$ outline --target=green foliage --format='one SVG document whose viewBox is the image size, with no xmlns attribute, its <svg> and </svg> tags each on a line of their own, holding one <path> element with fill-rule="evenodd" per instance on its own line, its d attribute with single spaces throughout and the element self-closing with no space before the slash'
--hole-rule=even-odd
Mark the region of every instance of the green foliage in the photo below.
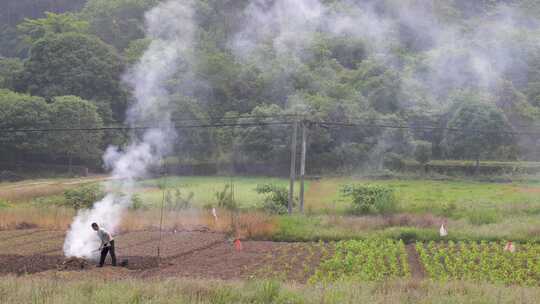
<svg viewBox="0 0 540 304">
<path fill-rule="evenodd" d="M 234 191 L 230 184 L 225 184 L 223 190 L 219 191 L 216 192 L 215 195 L 217 202 L 218 207 L 223 208 L 230 210 L 237 210 L 238 208 L 237 202 L 234 199 Z"/>
<path fill-rule="evenodd" d="M 409 277 L 410 273 L 405 245 L 402 241 L 375 239 L 368 240 L 352 241 L 343 241 L 336 244 L 335 254 L 329 259 L 323 262 L 310 280 L 312 282 L 320 282 L 327 283 L 346 280 L 367 281 L 381 281 L 393 278 Z"/>
<path fill-rule="evenodd" d="M 0 199 L 0 209 L 4 209 L 9 207 L 10 206 L 8 202 L 2 199 Z"/>
<path fill-rule="evenodd" d="M 74 95 L 88 100 L 103 101 L 108 101 L 115 115 L 123 116 L 125 98 L 120 86 L 120 77 L 123 67 L 122 60 L 113 49 L 95 37 L 76 33 L 66 33 L 64 34 L 49 35 L 37 41 L 32 47 L 30 56 L 24 66 L 24 71 L 17 85 L 17 89 L 51 99 L 55 96 Z"/>
<path fill-rule="evenodd" d="M 394 194 L 394 190 L 392 188 L 380 185 L 346 185 L 342 187 L 341 192 L 344 196 L 352 199 L 353 206 L 351 211 L 354 213 L 361 214 L 377 213 L 381 214 L 394 213 L 397 209 L 397 200 Z"/>
<path fill-rule="evenodd" d="M 8 89 L 13 90 L 15 84 L 15 80 L 18 76 L 23 70 L 23 65 L 22 61 L 16 58 L 0 58 L 0 89 Z"/>
<path fill-rule="evenodd" d="M 86 21 L 79 20 L 75 15 L 69 13 L 63 14 L 57 14 L 49 12 L 46 12 L 44 18 L 36 19 L 25 19 L 24 21 L 17 25 L 17 29 L 24 42 L 29 45 L 35 44 L 38 40 L 50 35 L 68 33 L 81 33 L 83 34 L 88 33 L 89 25 Z"/>
<path fill-rule="evenodd" d="M 132 210 L 137 210 L 144 209 L 145 207 L 145 205 L 143 201 L 139 195 L 138 194 L 134 194 L 131 198 L 131 203 L 129 207 Z"/>
<path fill-rule="evenodd" d="M 149 46 L 151 42 L 151 40 L 147 38 L 142 38 L 144 39 L 140 39 L 134 40 L 130 42 L 128 47 L 124 50 L 124 57 L 128 65 L 133 65 L 137 63 Z"/>
<path fill-rule="evenodd" d="M 47 127 L 50 122 L 50 114 L 48 105 L 43 98 L 16 93 L 8 90 L 4 90 L 0 89 L 0 128 L 5 129 L 17 129 Z M 0 150 L 5 158 L 10 159 L 16 158 L 19 153 L 31 153 L 34 151 L 43 151 L 47 149 L 47 140 L 42 134 L 34 133 L 7 133 L 3 135 L 5 142 L 0 145 Z"/>
<path fill-rule="evenodd" d="M 531 125 L 540 119 L 540 49 L 537 42 L 538 31 L 516 25 L 496 33 L 493 41 L 485 41 L 473 32 L 491 23 L 501 7 L 500 1 L 435 1 L 423 23 L 395 22 L 393 30 L 398 36 L 390 41 L 373 41 L 370 35 L 340 35 L 324 30 L 302 34 L 299 52 L 285 52 L 272 42 L 272 33 L 257 43 L 246 57 L 237 57 L 239 50 L 230 48 L 245 23 L 244 13 L 249 1 L 193 1 L 194 44 L 174 75 L 164 80 L 174 119 L 196 119 L 206 124 L 225 118 L 231 122 L 244 122 L 248 119 L 230 120 L 233 115 L 280 115 L 297 112 L 314 121 L 388 121 L 399 125 L 406 119 L 416 126 L 425 119 L 436 125 L 460 128 L 485 128 L 496 133 L 524 124 Z M 156 0 L 75 0 L 9 1 L 0 13 L 0 87 L 41 96 L 50 102 L 57 96 L 74 95 L 94 103 L 105 125 L 123 121 L 128 97 L 119 79 L 125 70 L 124 62 L 134 65 L 152 41 L 145 37 L 144 14 L 162 1 Z M 386 159 L 415 157 L 423 164 L 430 158 L 467 158 L 528 159 L 539 158 L 534 137 L 520 138 L 519 150 L 514 139 L 455 132 L 426 131 L 361 127 L 357 128 L 315 125 L 310 128 L 308 167 L 318 173 L 351 171 L 363 168 L 382 170 Z M 225 128 L 180 130 L 175 149 L 183 160 L 247 163 L 287 163 L 290 130 L 278 125 L 270 127 Z M 486 87 L 475 71 L 478 63 L 468 47 L 440 47 L 432 29 L 426 27 L 435 19 L 442 27 L 449 26 L 473 45 L 503 46 L 501 52 L 507 60 L 488 62 L 504 80 Z M 376 7 L 377 15 L 383 20 L 390 21 L 410 8 L 423 12 L 423 7 L 410 1 L 381 1 Z M 522 24 L 533 24 L 540 5 L 529 0 L 518 0 L 511 6 L 517 15 L 532 16 Z M 357 6 L 356 1 L 322 1 L 326 12 L 339 16 Z M 501 120 L 484 106 L 473 111 L 466 105 L 478 99 L 498 110 L 505 118 Z M 0 148 L 4 155 L 17 155 L 20 151 L 15 146 L 26 140 L 19 138 Z M 123 145 L 127 137 L 105 134 L 104 144 Z M 429 139 L 433 144 L 431 157 L 423 143 L 415 149 L 412 141 Z M 472 112 L 493 118 L 491 123 L 469 117 Z M 45 150 L 40 157 L 51 161 L 55 153 Z M 2 58 L 18 56 L 25 59 L 24 70 L 20 61 Z M 454 92 L 468 89 L 473 93 L 455 97 Z M 267 123 L 276 122 L 273 118 L 259 118 L 255 122 Z M 401 169 L 403 164 L 388 162 L 392 169 Z M 85 7 L 79 13 L 61 13 L 80 8 Z M 489 90 L 490 97 L 474 96 Z M 379 56 L 382 48 L 386 56 Z"/>
<path fill-rule="evenodd" d="M 432 146 L 430 142 L 424 141 L 418 141 L 414 142 L 414 154 L 415 160 L 422 164 L 426 164 L 427 163 L 431 160 L 432 156 Z"/>
<path fill-rule="evenodd" d="M 255 191 L 259 194 L 265 195 L 263 206 L 264 210 L 270 213 L 277 214 L 288 214 L 288 189 L 285 187 L 272 184 L 261 184 L 256 187 Z"/>
<path fill-rule="evenodd" d="M 81 13 L 83 18 L 90 24 L 90 31 L 107 43 L 115 46 L 118 50 L 122 50 L 128 46 L 131 41 L 138 39 L 144 38 L 144 14 L 159 2 L 158 0 L 88 0 L 85 6 Z"/>
<path fill-rule="evenodd" d="M 55 195 L 51 196 L 39 197 L 32 199 L 31 203 L 35 206 L 38 207 L 63 206 L 67 205 L 66 197 L 63 195 Z"/>
<path fill-rule="evenodd" d="M 397 112 L 399 109 L 398 95 L 400 90 L 401 80 L 396 72 L 373 60 L 366 60 L 360 64 L 359 68 L 354 73 L 355 80 L 360 83 L 360 89 L 368 100 L 373 108 L 379 112 L 387 114 Z"/>
<path fill-rule="evenodd" d="M 20 37 L 18 36 L 16 28 L 14 26 L 4 25 L 0 24 L 0 58 L 5 57 L 17 57 L 25 55 L 24 49 L 21 45 Z"/>
<path fill-rule="evenodd" d="M 75 126 L 79 126 L 85 128 L 97 128 L 102 127 L 102 121 L 97 112 L 97 108 L 91 103 L 75 96 L 64 96 L 62 97 L 56 97 L 50 106 L 51 120 L 51 126 L 55 128 L 69 128 Z M 81 159 L 87 159 L 94 160 L 101 153 L 101 142 L 103 134 L 100 132 L 71 131 L 73 132 L 55 132 L 48 134 L 49 140 L 49 148 L 53 151 L 68 158 L 70 166 L 72 158 L 77 157 Z"/>
<path fill-rule="evenodd" d="M 166 205 L 168 210 L 173 210 L 178 211 L 187 209 L 191 208 L 194 196 L 194 192 L 189 192 L 185 197 L 180 188 L 176 188 L 178 189 L 174 189 L 174 193 L 171 189 L 166 191 L 165 199 Z"/>
<path fill-rule="evenodd" d="M 448 123 L 448 128 L 453 129 L 463 129 L 466 131 L 447 131 L 443 143 L 449 156 L 456 158 L 466 158 L 478 160 L 483 157 L 496 157 L 496 151 L 503 146 L 510 146 L 514 144 L 515 140 L 511 134 L 512 128 L 503 113 L 487 101 L 483 100 L 481 96 L 469 94 L 465 94 L 458 97 L 459 106 Z M 490 132 L 488 136 L 478 130 L 485 130 L 482 132 Z"/>
<path fill-rule="evenodd" d="M 96 202 L 102 199 L 105 195 L 100 185 L 96 184 L 84 186 L 73 189 L 66 190 L 64 193 L 65 201 L 66 205 L 72 207 L 76 209 L 86 209 L 91 207 Z"/>
<path fill-rule="evenodd" d="M 235 155 L 239 161 L 284 161 L 288 158 L 289 153 L 288 140 L 288 130 L 281 128 L 276 129 L 272 128 L 261 128 L 257 126 L 245 127 L 238 128 L 238 134 L 234 145 L 234 149 L 244 152 Z M 251 113 L 251 115 L 263 117 L 256 120 L 262 123 L 267 122 L 272 122 L 275 118 L 264 118 L 265 116 L 280 115 L 285 112 L 278 106 L 273 104 L 266 106 L 257 106 Z M 244 121 L 240 118 L 239 123 Z"/>
<path fill-rule="evenodd" d="M 457 210 L 457 206 L 456 203 L 452 202 L 447 202 L 449 203 L 444 203 L 441 207 L 441 215 L 442 215 L 446 217 L 452 217 L 456 211 Z"/>
<path fill-rule="evenodd" d="M 416 248 L 420 256 L 420 259 L 427 274 L 432 279 L 444 281 L 454 280 L 485 281 L 495 283 L 537 286 L 540 282 L 540 245 L 534 244 L 515 244 L 516 252 L 512 253 L 504 251 L 505 243 L 469 242 L 457 242 L 449 241 L 447 245 L 431 242 L 427 244 L 417 243 Z"/>
<path fill-rule="evenodd" d="M 498 214 L 495 211 L 487 209 L 475 209 L 471 211 L 468 211 L 466 216 L 470 223 L 474 225 L 481 225 L 492 224 L 498 222 L 499 218 Z"/>
</svg>

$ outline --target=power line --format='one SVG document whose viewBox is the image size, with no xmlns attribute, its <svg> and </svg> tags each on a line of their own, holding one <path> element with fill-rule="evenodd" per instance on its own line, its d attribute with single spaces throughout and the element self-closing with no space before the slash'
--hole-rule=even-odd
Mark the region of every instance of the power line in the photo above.
<svg viewBox="0 0 540 304">
<path fill-rule="evenodd" d="M 91 132 L 114 131 L 142 130 L 155 129 L 161 128 L 159 126 L 132 126 L 134 127 L 125 126 L 123 127 L 97 127 L 75 128 L 46 128 L 40 129 L 36 128 L 30 129 L 0 129 L 0 133 L 16 133 L 18 132 L 23 133 L 46 132 Z M 170 127 L 173 129 L 206 128 L 231 127 L 256 127 L 260 126 L 283 125 L 287 125 L 291 123 L 287 121 L 279 121 L 277 122 L 259 122 L 237 123 L 228 123 L 208 124 L 186 125 L 177 125 Z"/>
<path fill-rule="evenodd" d="M 444 127 L 422 126 L 415 126 L 395 125 L 373 124 L 360 123 L 348 122 L 341 122 L 324 121 L 320 122 L 313 122 L 317 124 L 324 126 L 333 126 L 354 127 L 377 128 L 402 129 L 422 130 L 435 131 L 437 130 L 455 132 L 463 132 L 485 134 L 498 134 L 521 135 L 533 135 L 540 136 L 540 132 L 528 132 L 506 131 L 493 131 L 477 129 L 455 128 Z"/>
<path fill-rule="evenodd" d="M 337 121 L 315 120 L 306 119 L 304 116 L 293 114 L 285 114 L 281 115 L 247 115 L 224 118 L 224 122 L 189 124 L 179 124 L 169 127 L 175 129 L 217 128 L 226 127 L 256 127 L 286 125 L 291 125 L 295 121 L 302 120 L 309 123 L 325 127 L 335 126 L 338 127 L 356 127 L 369 128 L 400 129 L 434 131 L 465 132 L 471 133 L 486 134 L 500 134 L 519 135 L 540 136 L 540 131 L 531 132 L 515 131 L 496 131 L 479 129 L 459 128 L 454 128 L 418 123 L 421 125 L 414 125 L 418 122 L 413 122 L 401 120 L 403 125 L 393 119 L 368 119 L 364 122 L 348 121 Z M 0 129 L 0 134 L 4 133 L 41 133 L 64 132 L 93 132 L 143 130 L 156 129 L 164 126 L 155 125 L 129 126 L 124 125 L 122 126 L 90 127 L 41 128 L 8 128 Z M 277 121 L 265 121 L 227 122 L 227 120 L 243 118 L 249 119 L 260 118 L 265 118 L 280 119 Z M 192 119 L 178 119 L 171 122 L 200 122 L 204 120 Z M 382 123 L 374 123 L 378 121 Z"/>
</svg>

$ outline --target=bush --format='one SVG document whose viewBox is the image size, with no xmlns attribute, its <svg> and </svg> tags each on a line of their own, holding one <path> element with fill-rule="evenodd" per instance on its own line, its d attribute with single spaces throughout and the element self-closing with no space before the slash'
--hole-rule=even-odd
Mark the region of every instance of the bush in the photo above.
<svg viewBox="0 0 540 304">
<path fill-rule="evenodd" d="M 455 213 L 457 209 L 457 205 L 453 202 L 448 202 L 450 203 L 443 203 L 441 207 L 441 215 L 447 217 L 452 217 Z"/>
<path fill-rule="evenodd" d="M 431 160 L 432 156 L 432 146 L 430 142 L 424 141 L 416 141 L 414 144 L 415 148 L 414 150 L 414 154 L 415 160 L 422 164 L 426 164 Z"/>
<path fill-rule="evenodd" d="M 0 171 L 0 182 L 5 182 L 3 181 L 10 182 L 15 182 L 20 181 L 24 179 L 23 177 L 11 171 L 5 170 L 4 171 Z"/>
<path fill-rule="evenodd" d="M 184 196 L 180 188 L 172 190 L 167 190 L 165 194 L 165 205 L 167 210 L 172 211 L 178 211 L 187 209 L 191 208 L 194 195 L 194 192 L 189 192 L 187 196 Z M 221 202 L 222 205 L 225 202 Z"/>
<path fill-rule="evenodd" d="M 131 204 L 129 208 L 132 210 L 137 210 L 142 209 L 146 207 L 143 202 L 141 198 L 138 194 L 134 194 L 131 198 Z"/>
<path fill-rule="evenodd" d="M 0 209 L 6 208 L 10 207 L 9 206 L 8 202 L 1 199 L 0 200 Z"/>
<path fill-rule="evenodd" d="M 391 170 L 398 170 L 398 171 L 402 169 L 404 165 L 404 161 L 402 156 L 398 154 L 389 152 L 391 153 L 386 153 L 383 158 L 383 167 Z"/>
<path fill-rule="evenodd" d="M 473 210 L 467 214 L 467 217 L 470 223 L 474 225 L 483 225 L 495 223 L 499 220 L 498 216 L 495 211 L 485 210 Z"/>
<path fill-rule="evenodd" d="M 257 185 L 255 190 L 258 194 L 262 194 L 266 195 L 263 205 L 263 209 L 269 213 L 278 214 L 288 214 L 288 190 L 286 187 L 268 184 Z M 296 203 L 293 199 L 293 208 L 295 204 L 296 206 Z"/>
<path fill-rule="evenodd" d="M 102 199 L 106 195 L 98 184 L 93 185 L 85 186 L 73 189 L 67 190 L 64 193 L 65 200 L 65 204 L 76 209 L 90 208 L 96 202 Z"/>
<path fill-rule="evenodd" d="M 382 214 L 386 214 L 395 212 L 397 208 L 397 201 L 392 188 L 380 185 L 346 185 L 342 187 L 341 191 L 344 196 L 352 198 L 353 207 L 352 209 L 352 213 L 357 214 L 367 214 L 371 213 Z"/>
<path fill-rule="evenodd" d="M 217 201 L 217 203 L 218 207 L 223 208 L 230 210 L 236 210 L 238 207 L 236 202 L 234 199 L 233 195 L 233 191 L 230 185 L 228 184 L 227 183 L 222 191 L 217 191 L 215 194 Z"/>
</svg>

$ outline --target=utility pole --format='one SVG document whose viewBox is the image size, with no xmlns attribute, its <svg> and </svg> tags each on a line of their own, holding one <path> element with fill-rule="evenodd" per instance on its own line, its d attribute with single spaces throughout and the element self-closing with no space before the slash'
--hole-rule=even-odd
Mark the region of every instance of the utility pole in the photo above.
<svg viewBox="0 0 540 304">
<path fill-rule="evenodd" d="M 296 154 L 297 136 L 298 122 L 295 117 L 295 120 L 293 124 L 293 132 L 291 142 L 291 156 L 290 179 L 289 191 L 288 204 L 288 213 L 292 215 L 292 211 L 294 196 L 294 190 L 296 163 Z"/>
<path fill-rule="evenodd" d="M 300 212 L 304 214 L 304 185 L 305 173 L 306 151 L 306 145 L 307 129 L 307 125 L 306 127 L 307 122 L 304 120 L 302 123 L 302 138 L 300 168 Z"/>
</svg>

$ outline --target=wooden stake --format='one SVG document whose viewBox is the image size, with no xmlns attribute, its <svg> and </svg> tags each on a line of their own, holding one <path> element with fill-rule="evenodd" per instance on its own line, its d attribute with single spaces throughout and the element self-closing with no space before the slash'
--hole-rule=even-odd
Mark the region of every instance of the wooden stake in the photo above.
<svg viewBox="0 0 540 304">
<path fill-rule="evenodd" d="M 292 215 L 292 211 L 294 196 L 294 190 L 296 163 L 296 155 L 297 135 L 298 123 L 295 119 L 295 121 L 293 124 L 293 132 L 291 142 L 291 156 L 290 179 L 289 191 L 288 204 L 288 213 Z"/>
<path fill-rule="evenodd" d="M 306 142 L 307 132 L 306 121 L 302 122 L 302 144 L 301 149 L 300 180 L 300 212 L 304 214 L 304 185 L 305 173 L 306 151 Z"/>
</svg>

